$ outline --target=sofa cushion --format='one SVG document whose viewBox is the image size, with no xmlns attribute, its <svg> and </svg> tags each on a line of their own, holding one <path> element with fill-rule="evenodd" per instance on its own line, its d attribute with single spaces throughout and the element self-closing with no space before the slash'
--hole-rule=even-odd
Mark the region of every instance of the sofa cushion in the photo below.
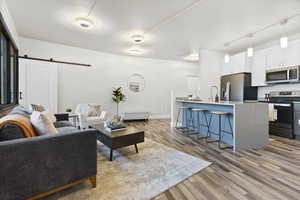
<svg viewBox="0 0 300 200">
<path fill-rule="evenodd" d="M 33 111 L 33 112 L 30 119 L 32 124 L 36 130 L 39 134 L 40 135 L 53 134 L 57 134 L 58 132 L 53 123 L 47 116 L 42 113 L 37 111 Z"/>
<path fill-rule="evenodd" d="M 88 108 L 87 115 L 89 117 L 95 117 L 100 116 L 101 112 L 101 105 L 95 104 L 88 104 Z"/>
<path fill-rule="evenodd" d="M 12 109 L 13 110 L 9 113 L 7 114 L 10 115 L 17 114 L 30 118 L 31 112 L 27 109 L 24 107 L 20 105 Z"/>
<path fill-rule="evenodd" d="M 53 123 L 55 123 L 57 121 L 55 115 L 51 112 L 47 110 L 46 110 L 42 112 L 43 115 L 49 119 L 47 120 L 49 120 Z"/>
<path fill-rule="evenodd" d="M 24 133 L 22 128 L 15 124 L 11 124 L 9 123 L 5 125 L 0 129 L 0 141 L 4 141 L 17 139 L 24 138 Z"/>
<path fill-rule="evenodd" d="M 56 128 L 67 127 L 71 127 L 72 125 L 70 121 L 56 121 L 54 124 L 54 125 Z"/>
<path fill-rule="evenodd" d="M 80 132 L 80 130 L 74 127 L 69 126 L 67 127 L 63 127 L 57 128 L 57 131 L 60 133 L 58 134 L 62 134 L 71 133 Z"/>
<path fill-rule="evenodd" d="M 35 104 L 31 104 L 29 107 L 30 111 L 31 112 L 35 111 L 42 112 L 46 110 L 42 105 Z"/>
</svg>

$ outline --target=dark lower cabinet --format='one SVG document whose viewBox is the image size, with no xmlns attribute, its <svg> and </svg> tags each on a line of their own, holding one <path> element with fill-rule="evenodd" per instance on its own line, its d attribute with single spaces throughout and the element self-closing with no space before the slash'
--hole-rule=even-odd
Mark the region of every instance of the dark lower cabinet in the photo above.
<svg viewBox="0 0 300 200">
<path fill-rule="evenodd" d="M 300 111 L 295 111 L 294 114 L 294 130 L 295 138 L 298 140 L 300 140 Z"/>
</svg>

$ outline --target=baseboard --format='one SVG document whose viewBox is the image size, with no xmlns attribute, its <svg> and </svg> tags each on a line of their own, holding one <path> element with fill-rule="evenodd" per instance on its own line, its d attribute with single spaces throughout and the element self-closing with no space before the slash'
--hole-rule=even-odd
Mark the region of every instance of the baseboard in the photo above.
<svg viewBox="0 0 300 200">
<path fill-rule="evenodd" d="M 171 115 L 169 114 L 151 114 L 149 118 L 150 119 L 170 119 L 171 117 Z"/>
</svg>

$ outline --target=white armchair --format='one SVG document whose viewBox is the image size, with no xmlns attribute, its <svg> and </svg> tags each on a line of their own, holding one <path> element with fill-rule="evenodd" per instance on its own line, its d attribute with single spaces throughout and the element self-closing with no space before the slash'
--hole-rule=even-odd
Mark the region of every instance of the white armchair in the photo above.
<svg viewBox="0 0 300 200">
<path fill-rule="evenodd" d="M 100 104 L 91 103 L 87 104 L 79 104 L 76 109 L 74 113 L 78 115 L 79 125 L 81 129 L 85 129 L 88 128 L 93 125 L 100 124 L 104 123 L 106 114 L 108 112 L 104 111 L 100 111 L 100 112 L 95 109 L 95 107 L 99 107 L 100 109 Z M 91 114 L 92 112 L 92 116 Z"/>
</svg>

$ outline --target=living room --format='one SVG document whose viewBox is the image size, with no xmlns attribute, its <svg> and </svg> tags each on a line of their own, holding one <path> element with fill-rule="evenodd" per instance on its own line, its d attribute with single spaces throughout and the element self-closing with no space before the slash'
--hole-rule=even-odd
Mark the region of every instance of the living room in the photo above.
<svg viewBox="0 0 300 200">
<path fill-rule="evenodd" d="M 118 1 L 97 0 L 77 1 L 0 0 L 1 98 L 0 111 L 0 200 L 28 200 L 43 199 L 47 200 L 94 199 L 116 200 L 249 199 L 300 199 L 300 172 L 300 66 L 300 2 L 296 0 L 196 0 L 148 1 L 144 0 Z"/>
</svg>

